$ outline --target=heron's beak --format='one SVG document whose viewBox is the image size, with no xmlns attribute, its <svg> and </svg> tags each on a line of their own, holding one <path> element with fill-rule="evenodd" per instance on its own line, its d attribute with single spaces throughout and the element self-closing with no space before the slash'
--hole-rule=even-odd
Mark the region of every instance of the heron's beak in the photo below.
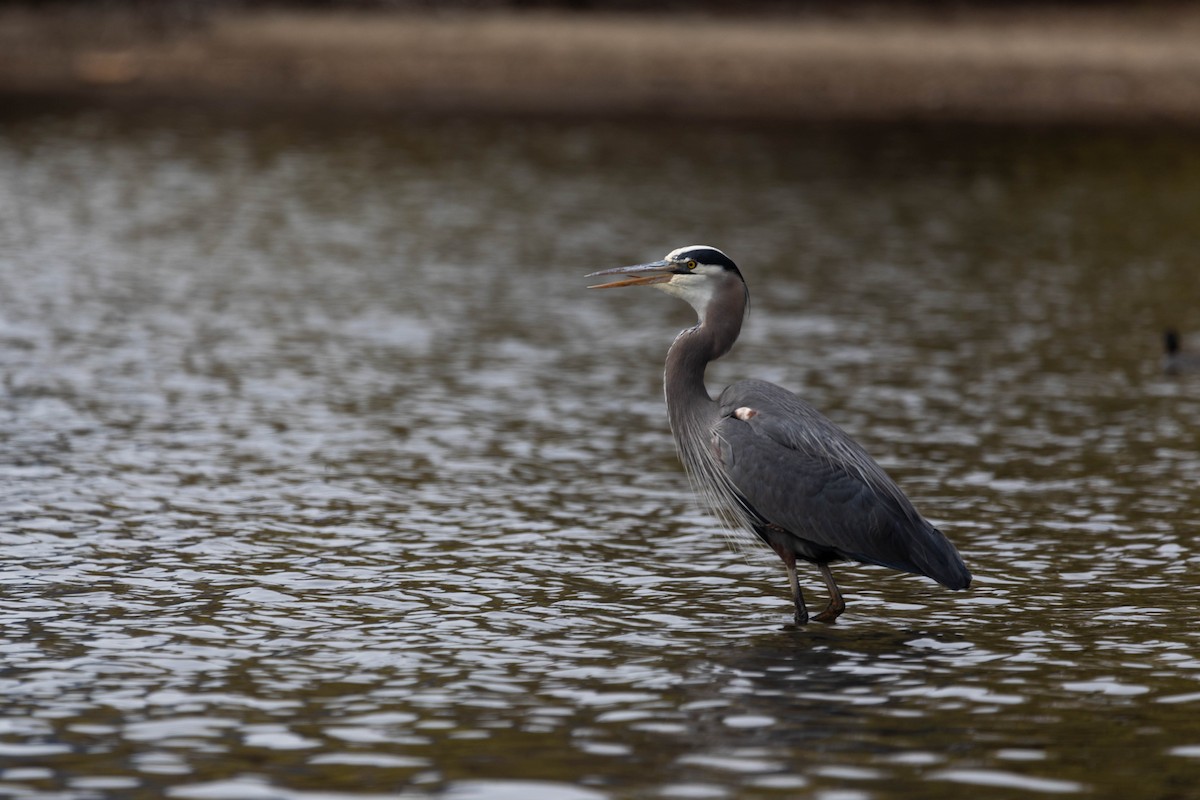
<svg viewBox="0 0 1200 800">
<path fill-rule="evenodd" d="M 670 281 L 673 274 L 671 264 L 664 260 L 654 262 L 593 272 L 585 277 L 592 277 L 614 275 L 629 276 L 608 282 L 590 286 L 587 288 L 615 288 L 629 286 L 658 284 Z"/>
</svg>

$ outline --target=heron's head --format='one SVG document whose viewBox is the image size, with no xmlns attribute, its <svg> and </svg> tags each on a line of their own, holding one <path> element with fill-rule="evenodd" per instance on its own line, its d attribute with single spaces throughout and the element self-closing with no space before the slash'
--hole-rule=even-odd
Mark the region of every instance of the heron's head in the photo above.
<svg viewBox="0 0 1200 800">
<path fill-rule="evenodd" d="M 588 288 L 614 288 L 630 286 L 651 286 L 687 301 L 697 312 L 702 322 L 712 303 L 724 303 L 736 305 L 739 315 L 747 305 L 747 292 L 744 280 L 736 264 L 723 251 L 704 245 L 690 245 L 671 251 L 663 260 L 591 273 L 586 277 L 621 276 L 608 282 L 594 285 Z"/>
</svg>

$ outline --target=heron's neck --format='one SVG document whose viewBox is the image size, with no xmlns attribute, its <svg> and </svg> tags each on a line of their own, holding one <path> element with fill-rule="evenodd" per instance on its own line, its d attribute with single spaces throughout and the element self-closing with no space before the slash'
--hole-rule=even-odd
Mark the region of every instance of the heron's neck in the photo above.
<svg viewBox="0 0 1200 800">
<path fill-rule="evenodd" d="M 666 400 L 673 430 L 678 435 L 685 423 L 700 420 L 708 422 L 709 416 L 715 414 L 716 404 L 708 394 L 704 380 L 707 364 L 728 352 L 740 332 L 741 314 L 716 317 L 727 321 L 722 324 L 711 324 L 704 319 L 698 325 L 679 334 L 668 351 L 664 376 Z"/>
<path fill-rule="evenodd" d="M 709 337 L 702 325 L 680 332 L 668 351 L 664 375 L 666 400 L 672 419 L 672 427 L 676 428 L 676 417 L 685 409 L 713 404 L 703 381 L 707 364 L 713 359 L 711 345 L 706 341 Z"/>
</svg>

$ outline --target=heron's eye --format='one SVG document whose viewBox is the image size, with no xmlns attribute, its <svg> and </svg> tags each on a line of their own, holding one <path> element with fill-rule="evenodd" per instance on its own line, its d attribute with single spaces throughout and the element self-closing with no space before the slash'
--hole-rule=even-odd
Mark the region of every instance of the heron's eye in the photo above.
<svg viewBox="0 0 1200 800">
<path fill-rule="evenodd" d="M 694 260 L 688 260 L 686 265 L 689 270 L 694 270 L 698 263 Z"/>
</svg>

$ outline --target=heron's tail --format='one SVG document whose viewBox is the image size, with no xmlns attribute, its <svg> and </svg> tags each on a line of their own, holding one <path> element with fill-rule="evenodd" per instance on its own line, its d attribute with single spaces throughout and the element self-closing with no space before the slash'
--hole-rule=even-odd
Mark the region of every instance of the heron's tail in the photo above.
<svg viewBox="0 0 1200 800">
<path fill-rule="evenodd" d="M 920 568 L 920 572 L 952 590 L 961 590 L 969 588 L 973 577 L 954 545 L 937 529 L 927 523 L 926 540 L 921 547 L 915 548 L 912 554 L 915 564 Z"/>
</svg>

